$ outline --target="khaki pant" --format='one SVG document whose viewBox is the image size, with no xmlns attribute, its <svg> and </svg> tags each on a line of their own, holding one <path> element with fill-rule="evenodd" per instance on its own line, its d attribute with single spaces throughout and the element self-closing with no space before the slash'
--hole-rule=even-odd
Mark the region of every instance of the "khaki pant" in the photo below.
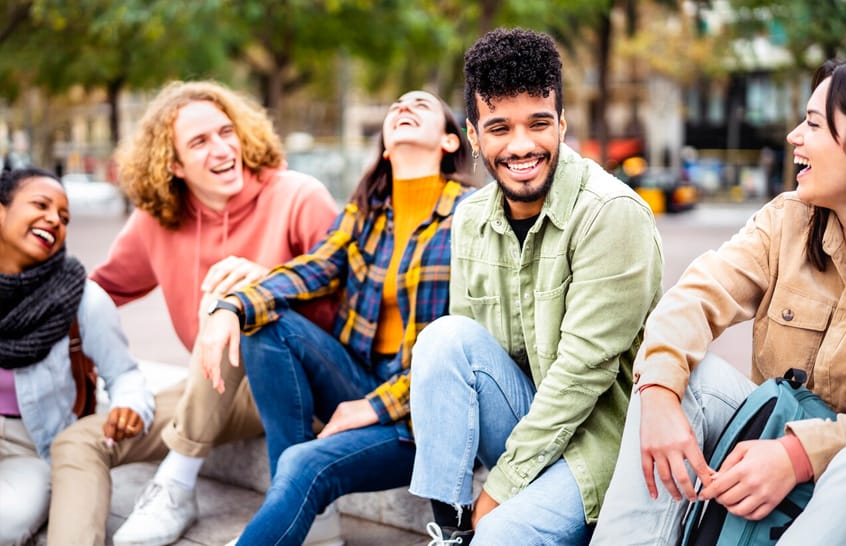
<svg viewBox="0 0 846 546">
<path fill-rule="evenodd" d="M 212 389 L 210 381 L 204 378 L 201 370 L 192 368 L 187 381 L 156 395 L 156 410 L 153 422 L 146 434 L 124 441 L 110 448 L 104 442 L 103 426 L 108 415 L 98 414 L 82 419 L 58 435 L 51 448 L 53 493 L 48 526 L 48 546 L 87 546 L 104 544 L 105 525 L 109 513 L 111 492 L 111 468 L 128 463 L 161 460 L 167 453 L 168 447 L 184 455 L 204 457 L 214 445 L 257 436 L 264 432 L 242 367 L 232 367 L 225 360 L 220 368 L 227 388 L 222 396 Z"/>
<path fill-rule="evenodd" d="M 50 494 L 50 470 L 47 462 L 40 458 L 32 441 L 21 419 L 0 416 L 0 546 L 7 546 L 27 543 L 28 539 L 37 532 L 46 519 Z"/>
</svg>

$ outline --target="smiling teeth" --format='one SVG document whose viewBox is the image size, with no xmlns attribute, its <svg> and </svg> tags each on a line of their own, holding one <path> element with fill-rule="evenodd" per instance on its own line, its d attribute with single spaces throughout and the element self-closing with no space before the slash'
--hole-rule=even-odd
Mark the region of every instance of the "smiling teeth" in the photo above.
<svg viewBox="0 0 846 546">
<path fill-rule="evenodd" d="M 534 168 L 538 164 L 538 160 L 534 158 L 534 160 L 526 162 L 514 163 L 508 163 L 508 168 L 512 170 L 528 170 Z"/>
<path fill-rule="evenodd" d="M 222 165 L 215 168 L 211 169 L 215 174 L 218 174 L 234 167 L 235 163 L 234 159 Z"/>
<path fill-rule="evenodd" d="M 33 228 L 32 233 L 46 241 L 51 245 L 55 243 L 55 237 L 49 232 L 39 228 Z"/>
<path fill-rule="evenodd" d="M 800 165 L 806 166 L 810 166 L 810 162 L 806 159 L 797 157 L 794 157 L 794 163 Z"/>
</svg>

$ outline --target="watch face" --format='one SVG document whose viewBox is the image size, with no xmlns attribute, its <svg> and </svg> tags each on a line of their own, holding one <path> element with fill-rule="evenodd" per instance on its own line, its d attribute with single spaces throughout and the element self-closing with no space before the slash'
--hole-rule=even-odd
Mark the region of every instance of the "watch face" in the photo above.
<svg viewBox="0 0 846 546">
<path fill-rule="evenodd" d="M 217 303 L 218 305 L 219 300 L 213 300 L 207 310 L 207 314 L 211 315 L 217 308 Z"/>
</svg>

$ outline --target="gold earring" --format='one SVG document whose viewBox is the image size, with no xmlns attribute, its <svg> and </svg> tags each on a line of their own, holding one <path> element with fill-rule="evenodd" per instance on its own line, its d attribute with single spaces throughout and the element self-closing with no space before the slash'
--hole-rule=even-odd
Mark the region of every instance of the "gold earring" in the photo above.
<svg viewBox="0 0 846 546">
<path fill-rule="evenodd" d="M 388 160 L 390 156 L 390 155 L 387 149 L 383 151 L 382 154 L 383 159 Z"/>
</svg>

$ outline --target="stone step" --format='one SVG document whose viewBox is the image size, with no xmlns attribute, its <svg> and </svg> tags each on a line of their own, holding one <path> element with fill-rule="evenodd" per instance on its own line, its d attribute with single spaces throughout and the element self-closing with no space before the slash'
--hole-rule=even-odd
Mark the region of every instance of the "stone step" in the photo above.
<svg viewBox="0 0 846 546">
<path fill-rule="evenodd" d="M 237 536 L 260 506 L 269 483 L 269 472 L 264 437 L 229 443 L 214 448 L 202 467 L 198 484 L 199 520 L 177 544 L 219 546 Z M 338 500 L 343 535 L 347 546 L 360 546 L 377 544 L 408 545 L 423 545 L 427 540 L 420 534 L 431 519 L 431 510 L 428 502 L 410 495 L 405 487 L 388 491 L 347 495 Z M 111 545 L 110 538 L 128 516 L 143 487 L 154 475 L 157 465 L 153 463 L 135 463 L 112 469 L 113 490 L 111 511 L 107 524 L 107 545 Z M 151 388 L 155 392 L 185 378 L 187 371 L 184 367 L 143 360 L 140 364 Z M 46 533 L 42 532 L 34 543 L 38 545 L 46 544 Z M 99 394 L 102 409 L 108 403 L 104 392 Z"/>
</svg>

